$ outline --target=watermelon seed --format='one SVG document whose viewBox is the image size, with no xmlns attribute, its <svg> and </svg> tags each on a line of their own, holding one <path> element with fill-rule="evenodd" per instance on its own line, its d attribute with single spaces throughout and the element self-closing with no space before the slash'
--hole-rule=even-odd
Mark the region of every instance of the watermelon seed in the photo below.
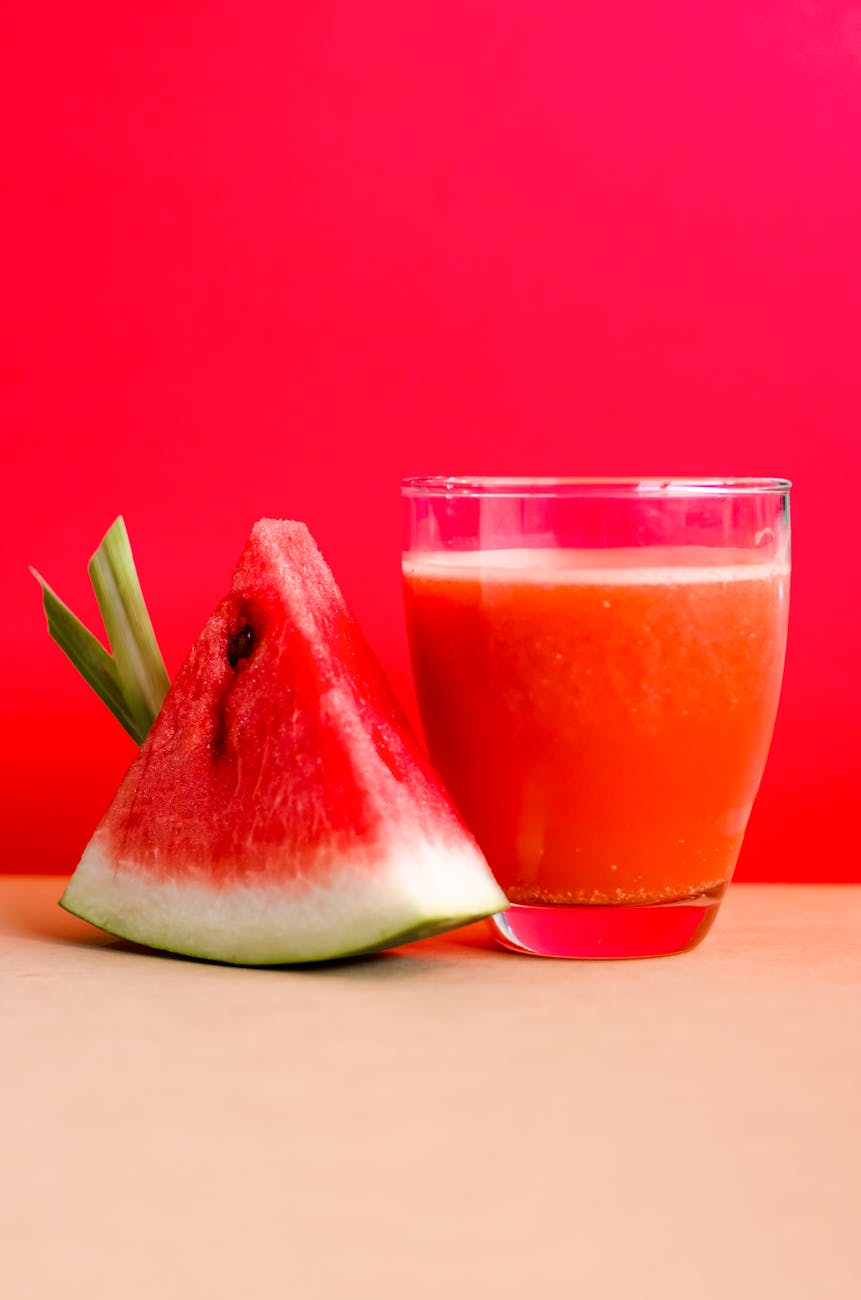
<svg viewBox="0 0 861 1300">
<path fill-rule="evenodd" d="M 229 637 L 227 649 L 227 656 L 230 666 L 235 668 L 240 660 L 248 657 L 253 649 L 255 638 L 251 625 L 245 624 Z"/>
</svg>

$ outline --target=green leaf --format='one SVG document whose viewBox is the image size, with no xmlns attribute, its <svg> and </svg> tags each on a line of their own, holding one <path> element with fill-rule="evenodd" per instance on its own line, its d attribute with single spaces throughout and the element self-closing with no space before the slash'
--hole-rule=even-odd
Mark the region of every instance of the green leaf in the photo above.
<svg viewBox="0 0 861 1300">
<path fill-rule="evenodd" d="M 97 639 L 59 598 L 35 570 L 31 570 L 41 586 L 49 633 L 88 683 L 139 745 L 143 742 L 160 708 L 169 686 L 169 681 L 142 594 L 124 522 L 121 516 L 111 526 L 89 563 L 89 572 L 112 652 L 108 653 Z"/>
<path fill-rule="evenodd" d="M 126 704 L 145 736 L 157 714 L 169 687 L 169 680 L 142 593 L 124 521 L 121 515 L 109 529 L 91 560 L 88 569 L 111 648 L 119 685 Z"/>
</svg>

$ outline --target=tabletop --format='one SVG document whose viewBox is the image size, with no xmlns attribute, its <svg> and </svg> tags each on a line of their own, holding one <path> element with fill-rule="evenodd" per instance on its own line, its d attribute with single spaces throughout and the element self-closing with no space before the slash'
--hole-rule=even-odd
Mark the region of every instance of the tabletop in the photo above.
<svg viewBox="0 0 861 1300">
<path fill-rule="evenodd" d="M 861 886 L 734 885 L 705 944 L 687 955 L 632 962 L 560 962 L 497 952 L 478 926 L 375 957 L 315 968 L 241 969 L 152 954 L 103 935 L 57 909 L 59 878 L 0 877 L 0 1014 L 3 1048 L 0 1210 L 0 1256 L 5 1300 L 90 1297 L 241 1297 L 267 1293 L 312 1300 L 340 1295 L 426 1297 L 567 1295 L 674 1299 L 850 1297 L 861 1293 L 858 1228 L 861 1199 Z"/>
</svg>

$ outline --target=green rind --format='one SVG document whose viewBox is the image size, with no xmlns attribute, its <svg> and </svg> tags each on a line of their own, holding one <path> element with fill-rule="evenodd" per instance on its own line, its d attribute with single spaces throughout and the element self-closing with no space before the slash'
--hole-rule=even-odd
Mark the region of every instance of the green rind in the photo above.
<svg viewBox="0 0 861 1300">
<path fill-rule="evenodd" d="M 265 960 L 218 958 L 191 949 L 145 942 L 135 935 L 94 920 L 69 905 L 63 894 L 58 905 L 72 915 L 119 939 L 138 944 L 155 952 L 162 952 L 215 964 L 254 968 L 318 965 L 370 955 L 436 936 L 487 918 L 496 913 L 486 911 L 462 916 L 434 918 L 427 920 L 394 934 L 387 935 L 372 944 L 315 957 L 292 957 L 286 954 L 281 960 Z"/>
</svg>

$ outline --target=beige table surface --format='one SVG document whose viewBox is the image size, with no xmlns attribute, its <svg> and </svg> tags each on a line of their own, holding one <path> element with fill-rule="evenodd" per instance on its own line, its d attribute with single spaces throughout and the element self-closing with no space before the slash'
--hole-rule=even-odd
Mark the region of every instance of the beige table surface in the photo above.
<svg viewBox="0 0 861 1300">
<path fill-rule="evenodd" d="M 0 1018 L 3 1068 L 0 1293 L 7 1300 L 102 1296 L 143 1297 L 527 1296 L 848 1298 L 861 1297 L 861 887 L 734 886 L 705 945 L 681 957 L 626 963 L 559 963 L 492 952 L 474 930 L 357 963 L 312 970 L 241 970 L 146 954 L 110 940 L 56 909 L 59 880 L 0 878 Z"/>
</svg>

